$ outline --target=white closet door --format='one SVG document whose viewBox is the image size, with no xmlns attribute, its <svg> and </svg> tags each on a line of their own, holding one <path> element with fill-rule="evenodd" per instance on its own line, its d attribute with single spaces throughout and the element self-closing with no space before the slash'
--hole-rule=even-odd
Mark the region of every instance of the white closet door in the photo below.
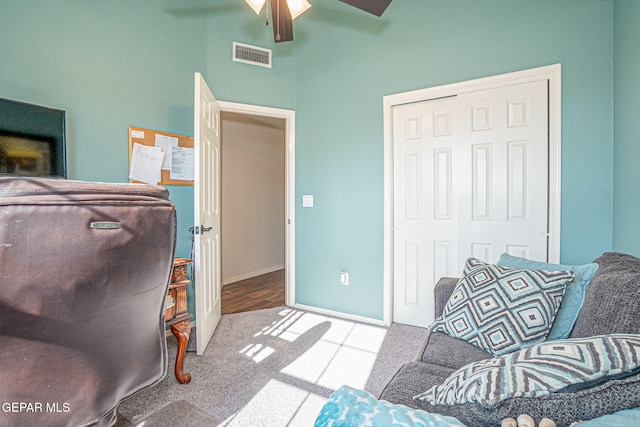
<svg viewBox="0 0 640 427">
<path fill-rule="evenodd" d="M 548 120 L 547 81 L 540 81 L 393 107 L 394 148 L 394 321 L 419 326 L 428 326 L 434 319 L 433 287 L 442 276 L 459 277 L 466 258 L 473 256 L 494 263 L 503 252 L 545 261 L 547 257 L 548 192 Z"/>
<path fill-rule="evenodd" d="M 457 150 L 456 97 L 451 97 L 394 107 L 394 310 L 394 322 L 425 326 L 433 319 L 433 286 L 439 277 L 455 274 L 457 246 L 457 176 L 454 166 Z"/>
<path fill-rule="evenodd" d="M 459 122 L 459 152 L 458 167 L 464 172 L 460 190 L 458 235 L 459 249 L 457 266 L 460 271 L 467 256 L 473 256 L 491 263 L 496 262 L 503 252 L 543 261 L 547 261 L 548 243 L 548 121 L 547 81 L 535 82 L 459 95 L 458 100 Z"/>
</svg>

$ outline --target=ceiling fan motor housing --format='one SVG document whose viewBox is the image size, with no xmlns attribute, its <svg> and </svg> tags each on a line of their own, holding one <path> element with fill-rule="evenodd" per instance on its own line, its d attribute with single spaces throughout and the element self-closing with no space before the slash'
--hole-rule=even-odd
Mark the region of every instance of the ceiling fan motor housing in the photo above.
<svg viewBox="0 0 640 427">
<path fill-rule="evenodd" d="M 382 15 L 391 2 L 391 0 L 339 0 L 342 2 L 348 4 L 357 8 L 375 15 L 379 17 Z"/>
<path fill-rule="evenodd" d="M 287 0 L 269 0 L 273 25 L 274 39 L 276 43 L 284 42 L 293 40 L 293 36 L 292 15 L 288 5 Z M 388 7 L 392 0 L 339 0 L 342 2 L 374 15 L 380 17 Z M 264 0 L 246 0 L 258 14 L 264 3 Z M 310 5 L 306 2 L 306 7 L 302 11 L 306 10 Z M 267 13 L 267 25 L 269 24 L 268 15 Z"/>
</svg>

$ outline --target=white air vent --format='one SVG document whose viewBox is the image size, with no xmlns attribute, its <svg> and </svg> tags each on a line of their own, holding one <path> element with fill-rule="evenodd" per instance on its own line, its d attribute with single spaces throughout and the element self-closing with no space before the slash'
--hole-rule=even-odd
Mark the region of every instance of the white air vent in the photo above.
<svg viewBox="0 0 640 427">
<path fill-rule="evenodd" d="M 271 68 L 272 50 L 234 42 L 233 43 L 233 61 L 256 65 L 259 66 Z"/>
</svg>

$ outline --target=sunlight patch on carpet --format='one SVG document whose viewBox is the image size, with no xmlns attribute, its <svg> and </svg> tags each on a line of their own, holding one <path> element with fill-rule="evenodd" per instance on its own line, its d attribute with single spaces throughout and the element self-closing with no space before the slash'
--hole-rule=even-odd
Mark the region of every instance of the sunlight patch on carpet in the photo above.
<svg viewBox="0 0 640 427">
<path fill-rule="evenodd" d="M 313 384 L 316 384 L 333 360 L 340 347 L 338 344 L 322 341 L 316 343 L 307 351 L 287 366 L 283 368 L 280 372 L 306 381 Z"/>
<path fill-rule="evenodd" d="M 267 335 L 273 336 L 277 336 L 290 342 L 293 341 L 300 335 L 288 330 L 304 315 L 304 313 L 290 309 L 285 309 L 278 313 L 279 315 L 284 317 L 278 321 L 274 321 L 271 325 L 265 327 L 259 332 L 254 335 L 256 337 Z"/>
<path fill-rule="evenodd" d="M 327 322 L 331 325 L 324 335 L 303 354 L 280 371 L 283 373 L 335 391 L 342 385 L 349 385 L 356 388 L 363 388 L 366 384 L 386 335 L 387 330 L 382 327 L 357 323 L 345 320 L 325 317 L 317 314 L 305 313 L 288 323 L 286 330 L 280 330 L 281 334 L 287 334 L 288 338 L 299 337 L 316 326 Z"/>
<path fill-rule="evenodd" d="M 287 377 L 270 379 L 239 412 L 228 418 L 222 425 L 229 426 L 265 425 L 273 426 L 282 425 L 292 426 L 297 425 L 295 420 L 300 420 L 299 425 L 308 425 L 328 399 L 315 393 L 311 389 L 334 391 L 345 385 L 364 390 L 372 372 L 388 330 L 383 327 L 287 308 L 278 312 L 279 318 L 268 325 L 258 327 L 250 343 L 245 343 L 239 353 L 259 364 L 284 363 L 278 371 Z M 300 380 L 308 383 L 310 387 L 300 387 Z"/>
<path fill-rule="evenodd" d="M 241 350 L 240 353 L 252 359 L 257 363 L 259 363 L 275 352 L 275 349 L 268 346 L 264 346 L 261 344 L 250 344 Z"/>
<path fill-rule="evenodd" d="M 374 365 L 377 355 L 373 353 L 353 348 L 342 346 L 334 357 L 317 383 L 319 385 L 335 391 L 343 385 L 348 385 L 355 388 L 364 389 Z"/>
<path fill-rule="evenodd" d="M 354 325 L 343 345 L 349 347 L 371 352 L 377 354 L 380 350 L 384 341 L 387 331 L 385 328 L 371 325 L 355 324 Z"/>
<path fill-rule="evenodd" d="M 223 422 L 221 426 L 237 427 L 256 426 L 308 426 L 309 419 L 313 419 L 323 406 L 327 399 L 299 388 L 274 379 L 272 379 L 238 412 Z"/>
</svg>

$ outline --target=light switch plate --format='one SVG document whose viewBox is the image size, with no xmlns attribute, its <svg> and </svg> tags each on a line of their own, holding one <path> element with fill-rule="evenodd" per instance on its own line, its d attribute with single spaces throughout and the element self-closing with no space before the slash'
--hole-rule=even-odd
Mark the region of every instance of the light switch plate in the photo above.
<svg viewBox="0 0 640 427">
<path fill-rule="evenodd" d="M 312 195 L 303 195 L 302 198 L 302 206 L 305 207 L 313 207 L 314 205 L 314 196 Z"/>
</svg>

